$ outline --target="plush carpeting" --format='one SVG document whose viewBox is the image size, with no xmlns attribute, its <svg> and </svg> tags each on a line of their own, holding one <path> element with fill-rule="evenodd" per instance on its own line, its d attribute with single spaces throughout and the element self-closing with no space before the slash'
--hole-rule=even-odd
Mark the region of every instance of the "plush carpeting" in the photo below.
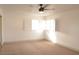
<svg viewBox="0 0 79 59">
<path fill-rule="evenodd" d="M 71 50 L 58 45 L 54 44 L 53 43 L 46 40 L 41 40 L 39 41 L 30 41 L 20 42 L 8 43 L 4 44 L 2 48 L 0 48 L 0 54 L 5 55 L 78 55 L 79 53 L 76 52 Z"/>
</svg>

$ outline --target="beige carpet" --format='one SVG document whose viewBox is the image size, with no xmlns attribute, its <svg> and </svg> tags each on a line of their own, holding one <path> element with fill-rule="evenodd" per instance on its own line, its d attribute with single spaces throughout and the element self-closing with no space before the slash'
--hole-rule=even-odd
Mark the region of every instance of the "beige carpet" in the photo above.
<svg viewBox="0 0 79 59">
<path fill-rule="evenodd" d="M 3 54 L 8 55 L 6 54 L 11 55 L 78 55 L 79 53 L 76 52 L 71 50 L 58 45 L 56 45 L 50 42 L 45 40 L 40 40 L 42 41 L 29 41 L 21 42 L 7 43 L 3 45 L 3 48 L 0 48 L 0 54 Z"/>
</svg>

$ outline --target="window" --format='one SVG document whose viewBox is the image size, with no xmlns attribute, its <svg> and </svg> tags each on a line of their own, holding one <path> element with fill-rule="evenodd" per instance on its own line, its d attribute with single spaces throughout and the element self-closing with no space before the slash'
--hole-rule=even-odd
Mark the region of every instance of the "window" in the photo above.
<svg viewBox="0 0 79 59">
<path fill-rule="evenodd" d="M 55 31 L 55 21 L 53 20 L 48 20 L 46 21 L 45 22 L 45 30 L 50 31 Z"/>
<path fill-rule="evenodd" d="M 45 31 L 43 30 L 50 31 L 55 31 L 55 20 L 32 20 L 32 30 L 37 31 Z"/>
<path fill-rule="evenodd" d="M 53 41 L 55 44 L 57 42 L 56 38 L 55 27 L 55 20 L 32 20 L 32 30 L 33 30 L 40 33 L 44 31 L 46 32 L 44 32 L 47 37 L 48 35 L 49 40 Z"/>
<path fill-rule="evenodd" d="M 32 23 L 32 30 L 39 30 L 39 25 L 40 25 L 38 20 L 33 20 Z"/>
</svg>

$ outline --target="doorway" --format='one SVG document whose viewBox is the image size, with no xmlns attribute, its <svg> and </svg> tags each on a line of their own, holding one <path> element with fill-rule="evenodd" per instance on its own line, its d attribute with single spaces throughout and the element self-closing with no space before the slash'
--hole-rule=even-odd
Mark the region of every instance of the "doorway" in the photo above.
<svg viewBox="0 0 79 59">
<path fill-rule="evenodd" d="M 0 16 L 0 46 L 2 46 L 2 16 Z"/>
</svg>

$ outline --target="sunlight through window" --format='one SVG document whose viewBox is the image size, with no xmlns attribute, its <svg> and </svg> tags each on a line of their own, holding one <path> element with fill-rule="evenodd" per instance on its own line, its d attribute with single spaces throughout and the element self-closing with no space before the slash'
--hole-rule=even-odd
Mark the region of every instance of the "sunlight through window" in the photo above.
<svg viewBox="0 0 79 59">
<path fill-rule="evenodd" d="M 54 41 L 52 42 L 56 43 L 56 39 L 55 28 L 55 20 L 32 20 L 32 30 L 36 31 L 37 32 L 41 32 L 45 31 L 47 36 L 48 36 L 49 40 Z"/>
</svg>

